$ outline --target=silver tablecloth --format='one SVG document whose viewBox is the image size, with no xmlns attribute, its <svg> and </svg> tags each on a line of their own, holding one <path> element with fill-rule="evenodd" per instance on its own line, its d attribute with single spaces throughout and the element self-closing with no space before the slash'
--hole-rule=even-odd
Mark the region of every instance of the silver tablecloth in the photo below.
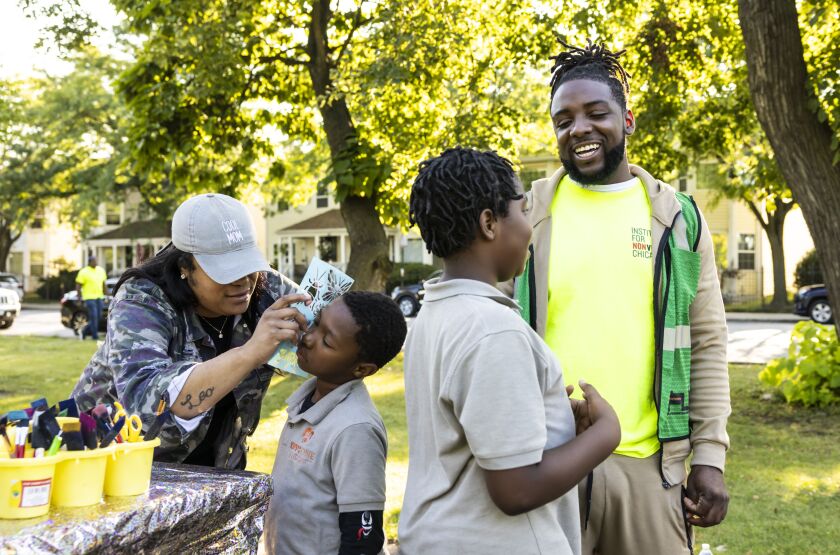
<svg viewBox="0 0 840 555">
<path fill-rule="evenodd" d="M 227 471 L 210 468 L 154 462 L 150 490 L 145 494 L 134 497 L 108 497 L 98 505 L 71 509 L 51 508 L 49 514 L 38 519 L 20 520 L 0 520 L 0 554 L 46 553 L 50 554 L 129 553 L 256 553 L 263 526 L 263 518 L 273 489 L 269 475 L 242 471 Z"/>
</svg>

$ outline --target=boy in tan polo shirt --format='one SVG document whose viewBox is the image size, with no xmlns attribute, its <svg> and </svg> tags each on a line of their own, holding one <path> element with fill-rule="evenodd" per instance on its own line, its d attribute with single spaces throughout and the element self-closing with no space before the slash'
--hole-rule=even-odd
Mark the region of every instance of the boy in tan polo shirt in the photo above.
<svg viewBox="0 0 840 555">
<path fill-rule="evenodd" d="M 405 348 L 405 386 L 409 441 L 409 470 L 399 529 L 400 555 L 439 553 L 524 554 L 579 554 L 580 530 L 576 484 L 611 453 L 621 439 L 616 414 L 593 387 L 581 382 L 586 401 L 570 402 L 558 362 L 543 341 L 518 315 L 518 306 L 494 286 L 523 271 L 531 235 L 525 196 L 509 161 L 493 153 L 455 147 L 423 163 L 411 191 L 410 214 L 430 251 L 444 260 L 444 273 L 438 281 L 426 282 L 424 306 L 413 327 Z"/>
<path fill-rule="evenodd" d="M 336 554 L 341 555 L 384 555 L 383 511 L 385 500 L 385 467 L 387 440 L 384 424 L 367 391 L 362 379 L 373 374 L 400 352 L 406 333 L 406 322 L 396 304 L 388 296 L 366 291 L 350 291 L 323 309 L 298 344 L 298 365 L 315 377 L 305 382 L 288 400 L 288 419 L 280 437 L 272 475 L 274 491 L 265 520 L 264 548 L 266 553 L 288 555 Z"/>
</svg>

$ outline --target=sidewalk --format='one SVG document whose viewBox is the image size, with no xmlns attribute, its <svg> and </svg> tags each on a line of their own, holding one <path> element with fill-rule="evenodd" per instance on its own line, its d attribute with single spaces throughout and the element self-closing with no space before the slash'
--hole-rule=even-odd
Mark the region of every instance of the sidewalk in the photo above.
<svg viewBox="0 0 840 555">
<path fill-rule="evenodd" d="M 40 302 L 36 303 L 26 302 L 21 303 L 21 310 L 60 310 L 61 304 L 57 301 L 51 301 L 49 302 Z"/>
<path fill-rule="evenodd" d="M 794 323 L 809 319 L 806 317 L 787 313 L 735 312 L 727 312 L 726 317 L 727 321 L 756 322 Z"/>
</svg>

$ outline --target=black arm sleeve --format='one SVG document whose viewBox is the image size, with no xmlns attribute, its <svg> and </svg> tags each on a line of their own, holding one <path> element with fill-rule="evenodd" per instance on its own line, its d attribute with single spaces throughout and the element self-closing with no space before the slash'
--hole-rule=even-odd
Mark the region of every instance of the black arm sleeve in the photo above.
<svg viewBox="0 0 840 555">
<path fill-rule="evenodd" d="M 338 555 L 377 555 L 382 550 L 385 539 L 383 528 L 383 511 L 366 511 L 339 513 L 339 526 L 341 534 L 341 541 Z"/>
</svg>

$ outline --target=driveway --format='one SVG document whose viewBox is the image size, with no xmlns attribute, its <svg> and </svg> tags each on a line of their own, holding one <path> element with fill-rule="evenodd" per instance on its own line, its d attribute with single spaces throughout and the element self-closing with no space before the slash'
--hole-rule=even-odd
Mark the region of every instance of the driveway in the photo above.
<svg viewBox="0 0 840 555">
<path fill-rule="evenodd" d="M 728 324 L 729 331 L 728 344 L 728 359 L 730 363 L 742 363 L 765 364 L 771 359 L 786 356 L 790 340 L 791 332 L 795 322 L 733 321 L 729 319 Z"/>
<path fill-rule="evenodd" d="M 18 317 L 9 329 L 0 330 L 0 336 L 8 336 L 31 335 L 56 337 L 73 338 L 75 337 L 72 331 L 61 324 L 60 317 L 60 310 L 51 305 L 44 308 L 34 308 L 24 307 Z"/>
</svg>

